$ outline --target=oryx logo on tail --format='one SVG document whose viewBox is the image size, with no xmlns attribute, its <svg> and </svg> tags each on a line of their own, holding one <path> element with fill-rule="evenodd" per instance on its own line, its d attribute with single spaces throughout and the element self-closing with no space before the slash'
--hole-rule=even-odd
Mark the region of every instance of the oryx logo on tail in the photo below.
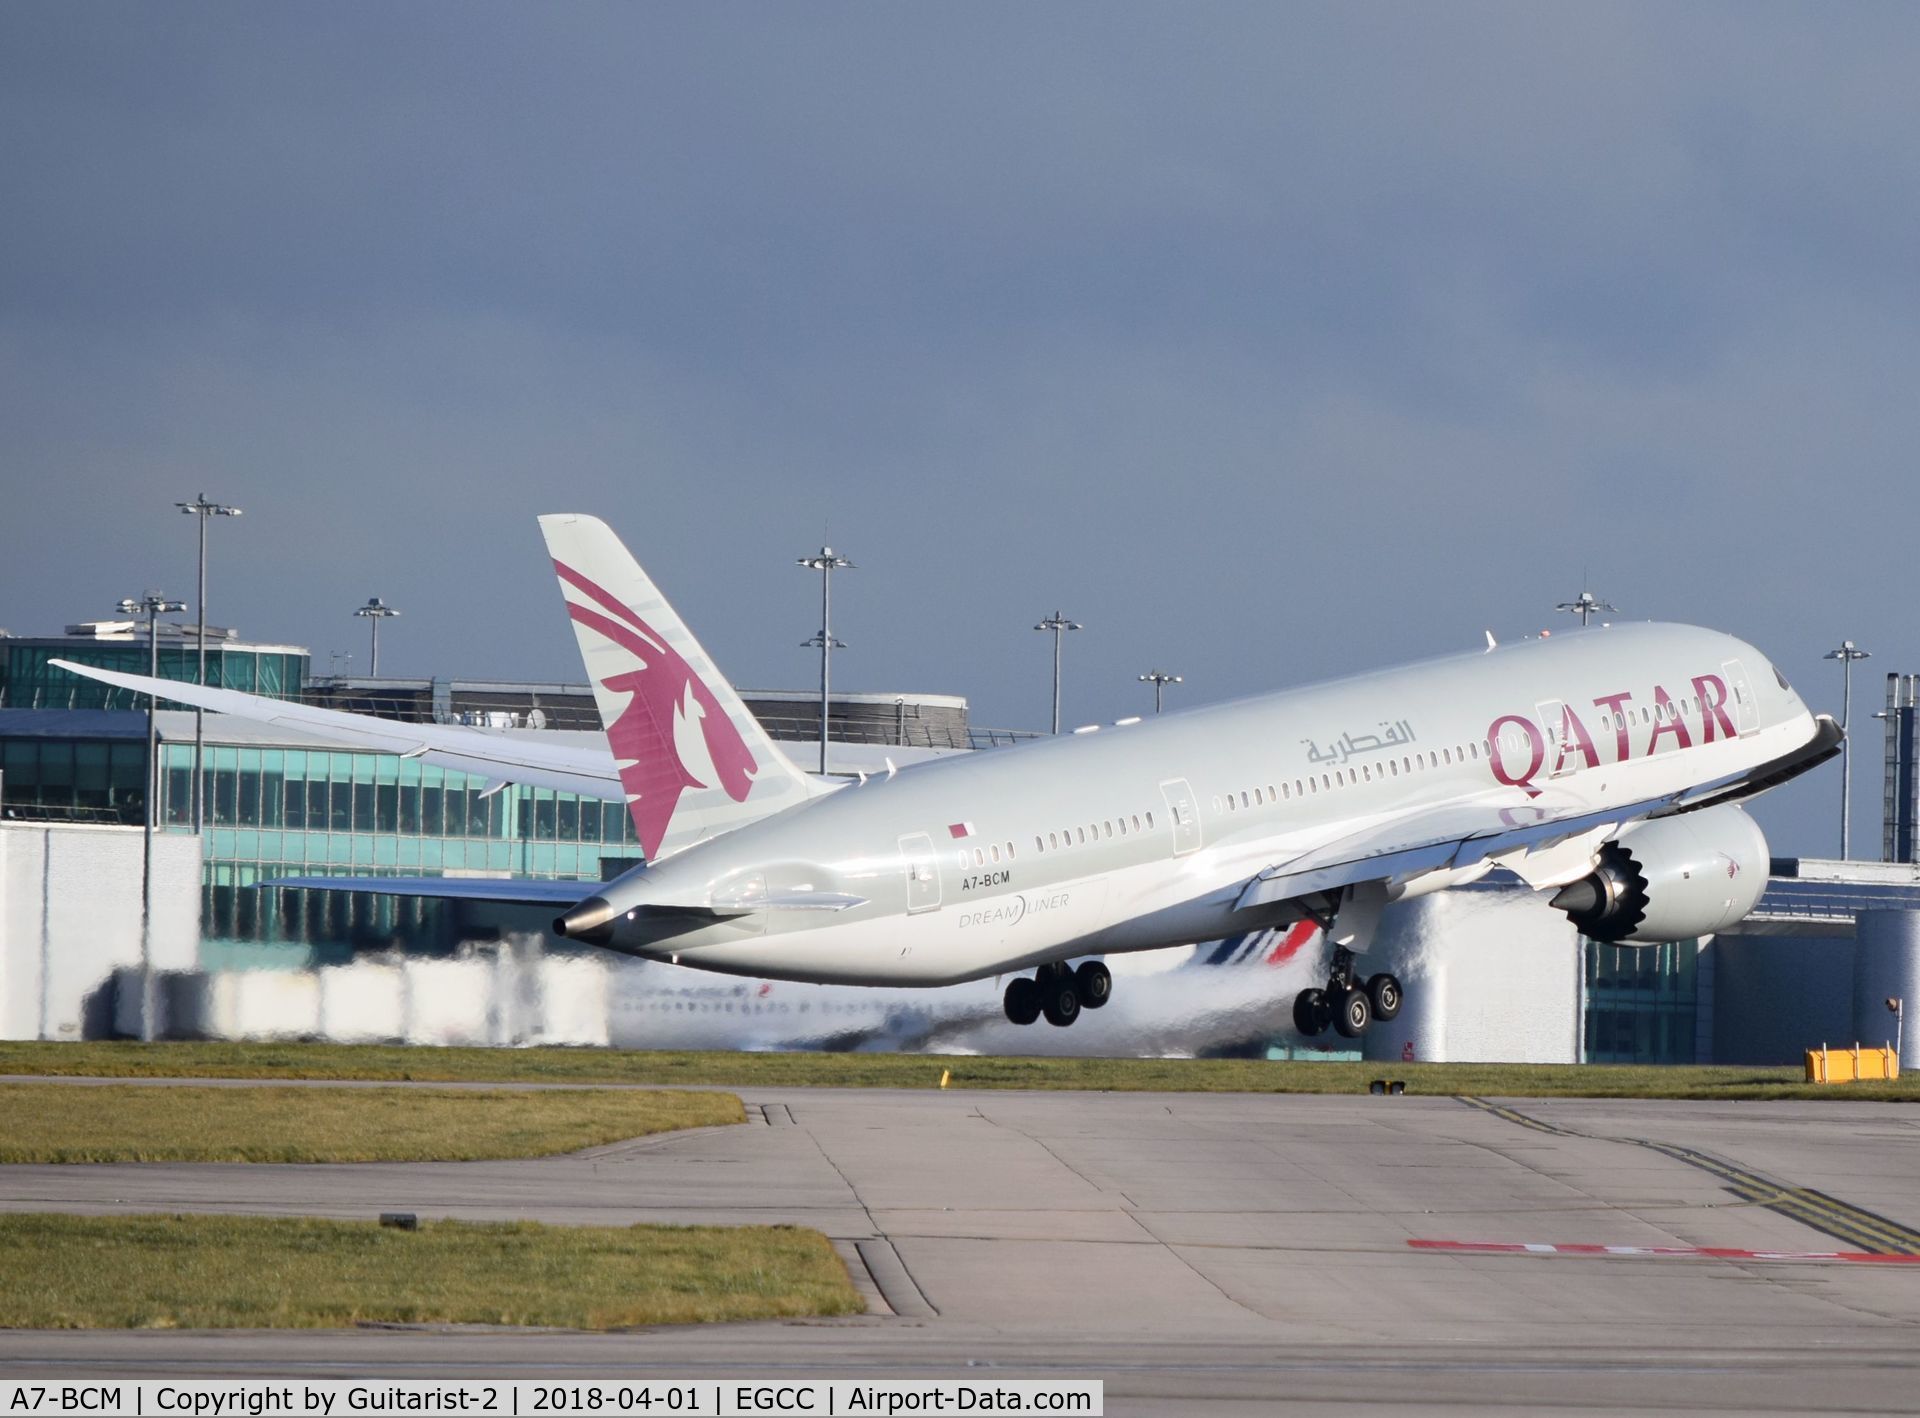
<svg viewBox="0 0 1920 1418">
<path fill-rule="evenodd" d="M 642 848 L 650 859 L 657 855 L 683 791 L 718 786 L 735 802 L 745 802 L 759 766 L 741 735 L 709 689 L 683 657 L 629 607 L 587 577 L 556 559 L 553 566 L 563 582 L 578 589 L 607 613 L 567 599 L 569 617 L 626 650 L 634 662 L 631 668 L 599 680 L 604 689 L 629 696 L 627 708 L 605 725 Z"/>
<path fill-rule="evenodd" d="M 802 774 L 765 731 L 652 580 L 604 521 L 580 514 L 548 514 L 539 520 L 639 841 L 649 862 L 802 803 L 836 786 Z"/>
</svg>

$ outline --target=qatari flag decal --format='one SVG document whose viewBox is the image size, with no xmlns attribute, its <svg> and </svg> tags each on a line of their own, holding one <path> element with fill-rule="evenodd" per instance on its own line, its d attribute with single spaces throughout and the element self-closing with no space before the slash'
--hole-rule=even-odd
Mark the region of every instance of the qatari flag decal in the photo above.
<svg viewBox="0 0 1920 1418">
<path fill-rule="evenodd" d="M 971 822 L 962 822 L 949 825 L 950 836 L 955 839 L 962 839 L 972 836 L 975 828 Z"/>
</svg>

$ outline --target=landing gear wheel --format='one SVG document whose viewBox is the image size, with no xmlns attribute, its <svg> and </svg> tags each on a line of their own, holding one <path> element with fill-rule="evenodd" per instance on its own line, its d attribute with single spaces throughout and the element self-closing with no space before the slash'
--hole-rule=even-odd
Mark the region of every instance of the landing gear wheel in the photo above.
<svg viewBox="0 0 1920 1418">
<path fill-rule="evenodd" d="M 1341 1000 L 1334 1022 L 1337 1032 L 1344 1037 L 1352 1039 L 1358 1038 L 1365 1033 L 1373 1018 L 1373 1008 L 1366 989 L 1354 988 L 1348 990 Z"/>
<path fill-rule="evenodd" d="M 1016 1025 L 1024 1026 L 1033 1024 L 1041 1013 L 1043 1001 L 1040 989 L 1031 977 L 1019 976 L 1010 981 L 1006 988 L 1003 999 L 1003 1007 L 1008 1020 Z"/>
<path fill-rule="evenodd" d="M 1082 1008 L 1079 997 L 1072 983 L 1062 983 L 1047 996 L 1042 1011 L 1049 1023 L 1059 1027 L 1069 1027 L 1078 1017 Z"/>
<path fill-rule="evenodd" d="M 1300 992 L 1294 1001 L 1293 1016 L 1295 1027 L 1303 1036 L 1314 1037 L 1325 1030 L 1328 1020 L 1328 1010 L 1324 991 L 1317 989 L 1309 989 Z"/>
<path fill-rule="evenodd" d="M 1373 1019 L 1383 1022 L 1393 1020 L 1400 1011 L 1403 998 L 1400 982 L 1392 974 L 1378 973 L 1369 978 L 1365 988 L 1371 1005 Z"/>
<path fill-rule="evenodd" d="M 1087 1009 L 1097 1009 L 1103 1007 L 1112 996 L 1112 979 L 1109 969 L 1101 961 L 1089 960 L 1081 964 L 1073 974 L 1073 987 L 1081 1006 Z"/>
</svg>

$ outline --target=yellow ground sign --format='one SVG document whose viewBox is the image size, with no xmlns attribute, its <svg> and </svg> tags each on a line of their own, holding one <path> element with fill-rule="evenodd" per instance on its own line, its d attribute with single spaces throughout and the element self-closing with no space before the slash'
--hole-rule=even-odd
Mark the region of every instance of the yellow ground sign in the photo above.
<svg viewBox="0 0 1920 1418">
<path fill-rule="evenodd" d="M 1844 1083 L 1865 1080 L 1897 1079 L 1899 1072 L 1899 1061 L 1896 1051 L 1890 1047 L 1864 1048 L 1860 1046 L 1832 1049 L 1823 1045 L 1820 1050 L 1806 1050 L 1806 1081 L 1813 1083 Z"/>
</svg>

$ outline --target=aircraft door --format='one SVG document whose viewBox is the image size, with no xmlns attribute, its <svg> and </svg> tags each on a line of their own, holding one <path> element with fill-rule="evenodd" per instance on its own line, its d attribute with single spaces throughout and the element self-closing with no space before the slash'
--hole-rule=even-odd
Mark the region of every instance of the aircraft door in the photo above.
<svg viewBox="0 0 1920 1418">
<path fill-rule="evenodd" d="M 1727 681 L 1738 735 L 1746 737 L 1759 729 L 1759 707 L 1749 678 L 1742 663 L 1736 659 L 1722 663 Z"/>
<path fill-rule="evenodd" d="M 939 870 L 930 836 L 924 832 L 900 837 L 899 842 L 906 874 L 908 913 L 915 914 L 939 909 L 942 899 Z"/>
<path fill-rule="evenodd" d="M 1555 700 L 1536 703 L 1536 713 L 1545 738 L 1545 775 L 1550 778 L 1563 776 L 1571 772 L 1576 764 L 1573 758 L 1567 751 L 1566 732 L 1568 726 L 1565 702 Z"/>
<path fill-rule="evenodd" d="M 1202 829 L 1196 800 L 1189 784 L 1184 778 L 1164 781 L 1160 786 L 1172 822 L 1174 843 L 1173 856 L 1180 856 L 1198 849 L 1202 844 Z"/>
</svg>

